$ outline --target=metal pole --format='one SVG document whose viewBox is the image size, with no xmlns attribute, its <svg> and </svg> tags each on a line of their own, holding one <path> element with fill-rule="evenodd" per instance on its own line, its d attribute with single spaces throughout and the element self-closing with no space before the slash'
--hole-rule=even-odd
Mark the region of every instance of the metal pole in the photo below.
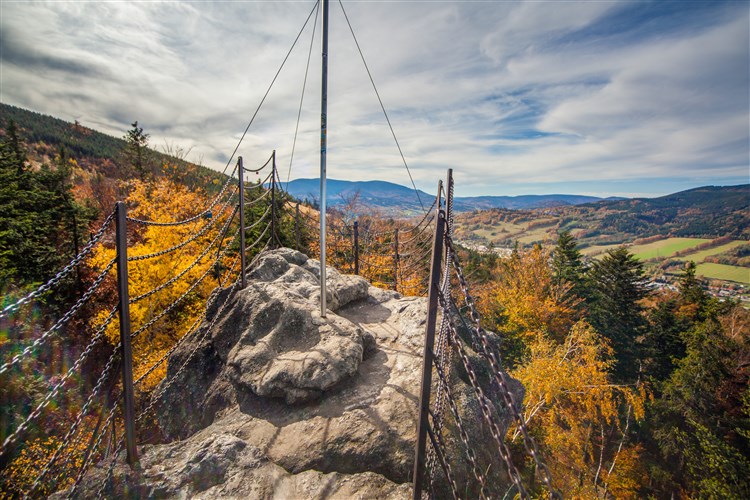
<svg viewBox="0 0 750 500">
<path fill-rule="evenodd" d="M 359 238 L 358 221 L 354 221 L 354 274 L 359 276 Z"/>
<path fill-rule="evenodd" d="M 240 227 L 239 231 L 240 239 L 240 276 L 241 288 L 245 289 L 246 283 L 246 278 L 245 274 L 246 260 L 245 219 L 245 207 L 244 194 L 245 194 L 243 158 L 238 156 L 239 198 L 239 223 Z"/>
<path fill-rule="evenodd" d="M 322 0 L 322 83 L 321 106 L 321 142 L 320 165 L 320 293 L 321 317 L 325 318 L 327 309 L 326 302 L 326 208 L 326 161 L 327 139 L 327 90 L 328 68 L 328 18 L 329 4 L 328 0 Z"/>
<path fill-rule="evenodd" d="M 271 204 L 271 248 L 276 248 L 276 243 L 277 241 L 275 229 L 276 209 L 276 152 L 274 149 L 272 156 L 272 163 Z"/>
<path fill-rule="evenodd" d="M 123 390 L 125 435 L 127 454 L 127 462 L 133 467 L 138 461 L 135 432 L 135 404 L 133 382 L 132 363 L 131 331 L 129 301 L 127 255 L 127 245 L 126 206 L 122 201 L 116 203 L 117 218 L 116 222 L 117 274 L 118 279 L 120 328 Z"/>
<path fill-rule="evenodd" d="M 296 203 L 295 214 L 295 249 L 299 252 L 300 244 L 300 230 L 299 225 L 300 213 L 299 202 Z"/>
<path fill-rule="evenodd" d="M 396 291 L 398 290 L 398 279 L 399 257 L 399 231 L 396 227 L 394 234 L 394 277 L 393 290 Z"/>
<path fill-rule="evenodd" d="M 438 310 L 438 298 L 441 274 L 443 250 L 443 242 L 445 226 L 445 212 L 441 209 L 440 196 L 443 181 L 439 181 L 438 188 L 438 193 L 436 226 L 432 251 L 430 280 L 428 294 L 428 311 L 423 358 L 423 365 L 419 409 L 419 420 L 417 430 L 417 442 L 415 454 L 413 481 L 413 500 L 420 500 L 423 487 L 423 480 L 426 458 L 426 440 L 429 423 L 429 412 L 433 358 L 433 351 L 436 322 Z"/>
</svg>

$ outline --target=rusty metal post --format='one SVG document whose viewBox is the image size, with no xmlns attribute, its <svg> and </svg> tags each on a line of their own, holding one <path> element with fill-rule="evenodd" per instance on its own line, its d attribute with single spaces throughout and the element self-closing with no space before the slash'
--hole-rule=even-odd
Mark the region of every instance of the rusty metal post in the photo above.
<svg viewBox="0 0 750 500">
<path fill-rule="evenodd" d="M 299 226 L 300 218 L 300 205 L 297 201 L 295 211 L 295 248 L 298 252 L 300 248 L 300 224 Z"/>
<path fill-rule="evenodd" d="M 413 500 L 421 500 L 426 460 L 426 441 L 428 432 L 430 399 L 432 379 L 433 351 L 439 299 L 445 225 L 445 213 L 442 209 L 440 199 L 442 188 L 442 181 L 438 183 L 438 199 L 436 205 L 437 214 L 431 261 L 430 279 L 428 293 L 428 310 L 423 357 L 423 364 L 419 408 L 419 416 L 413 478 Z"/>
<path fill-rule="evenodd" d="M 354 274 L 359 276 L 359 236 L 358 221 L 354 221 Z"/>
<path fill-rule="evenodd" d="M 272 156 L 272 171 L 271 194 L 271 247 L 272 249 L 276 248 L 276 244 L 277 240 L 275 227 L 276 213 L 276 152 L 274 149 Z"/>
<path fill-rule="evenodd" d="M 239 217 L 240 253 L 240 280 L 241 288 L 244 289 L 246 285 L 246 278 L 245 274 L 246 260 L 245 219 L 245 205 L 244 196 L 245 192 L 243 159 L 240 155 L 238 159 L 239 197 Z"/>
<path fill-rule="evenodd" d="M 394 269 L 394 275 L 393 290 L 396 291 L 398 290 L 398 279 L 399 257 L 399 230 L 397 227 L 394 232 L 394 259 L 393 263 Z"/>
<path fill-rule="evenodd" d="M 127 457 L 127 461 L 132 468 L 138 461 L 135 431 L 135 404 L 132 366 L 131 327 L 129 306 L 130 302 L 128 284 L 126 205 L 119 200 L 116 204 L 116 238 L 117 260 L 117 274 L 118 284 L 121 351 L 123 396 L 124 406 L 123 411 Z"/>
</svg>

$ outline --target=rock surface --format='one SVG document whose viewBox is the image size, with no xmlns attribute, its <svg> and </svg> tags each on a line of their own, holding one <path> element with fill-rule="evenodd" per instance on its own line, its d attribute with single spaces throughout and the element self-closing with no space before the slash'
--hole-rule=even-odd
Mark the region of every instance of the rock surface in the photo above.
<svg viewBox="0 0 750 500">
<path fill-rule="evenodd" d="M 129 473 L 125 464 L 117 464 L 114 476 L 118 479 L 108 494 L 160 497 L 339 498 L 408 498 L 416 434 L 418 396 L 422 362 L 421 355 L 426 317 L 426 299 L 407 297 L 372 287 L 360 277 L 341 274 L 329 267 L 327 273 L 329 310 L 325 318 L 320 317 L 318 262 L 287 248 L 262 254 L 249 274 L 248 286 L 241 290 L 219 290 L 213 297 L 204 323 L 169 359 L 166 388 L 159 405 L 159 423 L 167 443 L 143 447 L 140 474 Z M 98 466 L 84 484 L 84 496 L 88 496 L 105 472 Z M 475 404 L 460 404 L 466 421 L 477 422 L 481 417 Z M 473 425 L 469 436 L 473 443 L 489 442 L 480 425 Z M 466 385 L 456 377 L 458 398 L 468 393 Z M 457 467 L 458 478 L 472 474 Z"/>
</svg>

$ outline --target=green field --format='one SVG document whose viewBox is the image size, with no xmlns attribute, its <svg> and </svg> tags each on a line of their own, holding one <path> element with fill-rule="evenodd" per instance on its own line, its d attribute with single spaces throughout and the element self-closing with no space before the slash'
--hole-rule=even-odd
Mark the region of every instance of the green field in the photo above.
<svg viewBox="0 0 750 500">
<path fill-rule="evenodd" d="M 696 274 L 704 277 L 708 279 L 713 279 L 731 281 L 750 285 L 750 268 L 711 263 L 703 263 L 696 266 Z"/>
<path fill-rule="evenodd" d="M 642 245 L 635 245 L 630 247 L 629 251 L 635 255 L 638 259 L 643 260 L 658 258 L 666 258 L 672 256 L 674 253 L 694 247 L 703 243 L 711 241 L 710 239 L 692 238 L 667 238 L 658 241 Z"/>
<path fill-rule="evenodd" d="M 684 261 L 692 261 L 698 263 L 702 262 L 707 257 L 721 254 L 739 246 L 749 243 L 746 241 L 736 240 L 727 244 L 712 248 L 688 254 L 677 258 Z"/>
</svg>

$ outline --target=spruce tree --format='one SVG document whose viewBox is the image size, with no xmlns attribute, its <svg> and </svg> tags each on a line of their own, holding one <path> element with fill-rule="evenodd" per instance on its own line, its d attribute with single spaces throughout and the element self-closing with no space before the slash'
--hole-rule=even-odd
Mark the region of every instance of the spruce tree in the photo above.
<svg viewBox="0 0 750 500">
<path fill-rule="evenodd" d="M 598 332 L 611 340 L 617 362 L 614 369 L 614 374 L 619 381 L 634 381 L 639 375 L 641 358 L 640 345 L 645 329 L 645 321 L 639 301 L 647 295 L 643 265 L 625 247 L 609 250 L 603 258 L 593 264 L 588 275 L 591 294 L 589 300 L 590 322 Z"/>
<path fill-rule="evenodd" d="M 138 120 L 130 124 L 133 128 L 127 132 L 124 138 L 126 142 L 125 154 L 128 162 L 134 169 L 141 180 L 145 180 L 147 172 L 148 158 L 147 150 L 149 135 L 143 132 L 143 128 L 138 126 Z"/>
<path fill-rule="evenodd" d="M 563 231 L 558 235 L 557 244 L 553 252 L 552 265 L 553 279 L 555 283 L 560 284 L 569 283 L 571 286 L 571 293 L 577 297 L 583 298 L 585 294 L 584 285 L 584 276 L 585 270 L 580 251 L 577 248 L 577 241 L 569 231 Z"/>
</svg>

